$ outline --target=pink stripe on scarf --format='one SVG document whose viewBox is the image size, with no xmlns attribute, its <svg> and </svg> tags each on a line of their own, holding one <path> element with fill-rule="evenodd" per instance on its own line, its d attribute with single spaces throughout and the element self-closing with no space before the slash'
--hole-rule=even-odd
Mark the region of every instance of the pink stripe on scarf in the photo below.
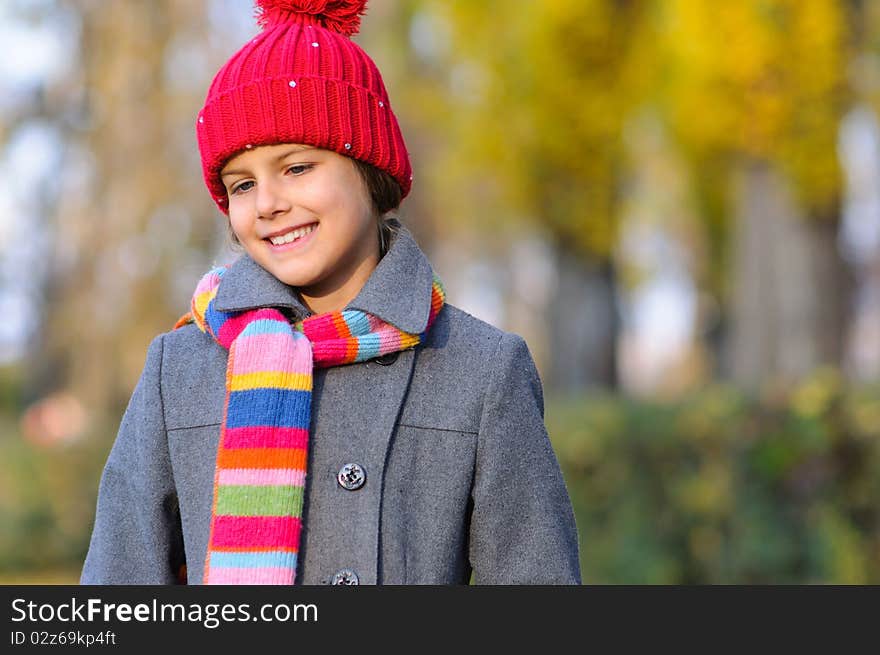
<svg viewBox="0 0 880 655">
<path fill-rule="evenodd" d="M 401 349 L 402 334 L 397 330 L 387 330 L 380 333 L 380 353 L 385 354 L 391 352 L 395 352 Z"/>
<path fill-rule="evenodd" d="M 245 548 L 249 549 L 298 547 L 301 523 L 299 517 L 253 516 L 238 516 L 216 515 L 214 521 L 212 539 L 209 549 Z"/>
<path fill-rule="evenodd" d="M 290 335 L 279 333 L 271 333 L 242 337 L 236 343 L 236 357 L 233 363 L 233 374 L 257 373 L 267 371 L 282 371 L 300 373 L 312 373 L 309 343 L 301 334 L 296 334 L 292 340 Z"/>
<path fill-rule="evenodd" d="M 212 270 L 201 278 L 197 284 L 194 294 L 196 296 L 206 293 L 215 291 L 219 286 L 221 276 Z"/>
<path fill-rule="evenodd" d="M 223 445 L 225 449 L 246 448 L 307 448 L 308 430 L 299 428 L 271 426 L 241 426 L 243 427 L 226 428 L 223 439 Z"/>
<path fill-rule="evenodd" d="M 258 568 L 219 568 L 211 567 L 206 584 L 215 585 L 235 585 L 242 584 L 265 585 L 293 585 L 294 570 L 287 568 L 266 567 Z"/>
<path fill-rule="evenodd" d="M 283 485 L 300 486 L 304 485 L 306 475 L 305 471 L 296 469 L 223 469 L 218 472 L 219 485 L 239 485 L 270 486 Z"/>
</svg>

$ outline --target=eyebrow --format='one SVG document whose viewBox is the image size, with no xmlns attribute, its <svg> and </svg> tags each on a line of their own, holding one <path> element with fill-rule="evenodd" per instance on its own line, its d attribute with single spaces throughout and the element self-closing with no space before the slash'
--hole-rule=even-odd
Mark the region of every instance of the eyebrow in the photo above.
<svg viewBox="0 0 880 655">
<path fill-rule="evenodd" d="M 310 146 L 298 146 L 279 155 L 272 160 L 274 162 L 280 161 L 294 154 L 311 150 L 316 150 L 317 148 Z M 234 175 L 246 174 L 250 171 L 234 169 L 236 170 L 221 171 L 221 178 Z"/>
</svg>

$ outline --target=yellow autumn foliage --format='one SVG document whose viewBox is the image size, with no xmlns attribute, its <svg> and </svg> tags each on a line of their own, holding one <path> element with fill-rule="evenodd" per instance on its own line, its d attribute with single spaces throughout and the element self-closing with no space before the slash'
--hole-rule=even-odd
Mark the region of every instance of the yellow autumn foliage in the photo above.
<svg viewBox="0 0 880 655">
<path fill-rule="evenodd" d="M 478 3 L 459 1 L 435 4 L 435 11 L 451 26 L 453 67 L 475 82 L 468 93 L 450 97 L 449 126 L 453 137 L 440 166 L 447 184 L 445 197 L 465 194 L 470 201 L 484 196 L 495 206 L 507 207 L 506 216 L 487 216 L 484 220 L 510 221 L 510 216 L 524 216 L 541 225 L 569 249 L 605 257 L 614 247 L 621 173 L 623 169 L 622 133 L 644 71 L 632 59 L 640 29 L 645 2 L 621 3 L 604 0 L 557 0 L 539 3 L 490 1 Z"/>
<path fill-rule="evenodd" d="M 808 213 L 821 213 L 833 206 L 839 196 L 841 180 L 836 148 L 837 130 L 848 100 L 847 64 L 851 57 L 846 5 L 835 0 L 749 0 L 731 3 L 719 3 L 706 0 L 664 0 L 657 3 L 662 9 L 662 59 L 667 62 L 669 77 L 663 96 L 670 122 L 681 143 L 699 158 L 756 159 L 774 164 L 789 177 Z"/>
<path fill-rule="evenodd" d="M 726 220 L 726 187 L 731 167 L 744 160 L 767 161 L 789 178 L 807 214 L 832 213 L 840 193 L 841 178 L 836 149 L 837 129 L 851 95 L 846 71 L 852 56 L 852 7 L 834 0 L 748 0 L 726 3 L 703 0 L 555 0 L 528 2 L 424 0 L 408 4 L 427 14 L 448 38 L 440 66 L 448 73 L 431 96 L 422 80 L 413 80 L 438 132 L 446 136 L 431 148 L 433 194 L 449 201 L 450 216 L 472 221 L 476 209 L 483 225 L 510 224 L 515 217 L 539 224 L 563 246 L 590 255 L 606 257 L 614 247 L 628 172 L 627 127 L 642 111 L 660 108 L 677 148 L 689 155 L 701 212 L 708 223 Z"/>
</svg>

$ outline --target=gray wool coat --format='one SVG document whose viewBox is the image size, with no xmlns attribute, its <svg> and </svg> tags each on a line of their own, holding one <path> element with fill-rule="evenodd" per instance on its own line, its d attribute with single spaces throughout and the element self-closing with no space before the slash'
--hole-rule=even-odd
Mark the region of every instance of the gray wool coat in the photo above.
<svg viewBox="0 0 880 655">
<path fill-rule="evenodd" d="M 297 582 L 305 584 L 349 583 L 372 584 L 467 584 L 471 577 L 478 584 L 580 584 L 577 533 L 571 503 L 544 425 L 542 385 L 524 339 L 500 330 L 447 303 L 421 346 L 367 362 L 315 370 L 308 466 Z M 82 584 L 174 584 L 184 563 L 190 584 L 201 584 L 209 534 L 216 455 L 224 409 L 227 351 L 192 324 L 156 337 L 149 347 L 144 370 L 127 408 L 101 478 L 95 522 L 81 577 Z M 422 333 L 428 321 L 432 266 L 404 227 L 349 308 L 365 310 L 409 333 Z M 219 310 L 236 311 L 265 306 L 278 307 L 294 320 L 310 315 L 294 291 L 244 255 L 227 270 L 215 301 Z M 354 491 L 342 487 L 336 475 L 347 463 L 358 463 L 365 473 L 365 483 Z"/>
</svg>

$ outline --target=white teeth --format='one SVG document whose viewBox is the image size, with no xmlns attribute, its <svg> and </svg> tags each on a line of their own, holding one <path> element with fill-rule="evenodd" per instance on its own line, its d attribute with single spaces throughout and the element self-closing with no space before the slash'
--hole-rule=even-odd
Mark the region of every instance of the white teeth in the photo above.
<svg viewBox="0 0 880 655">
<path fill-rule="evenodd" d="M 280 236 L 270 238 L 271 243 L 275 245 L 282 245 L 291 242 L 308 234 L 314 230 L 316 226 L 315 224 L 297 229 Z"/>
</svg>

